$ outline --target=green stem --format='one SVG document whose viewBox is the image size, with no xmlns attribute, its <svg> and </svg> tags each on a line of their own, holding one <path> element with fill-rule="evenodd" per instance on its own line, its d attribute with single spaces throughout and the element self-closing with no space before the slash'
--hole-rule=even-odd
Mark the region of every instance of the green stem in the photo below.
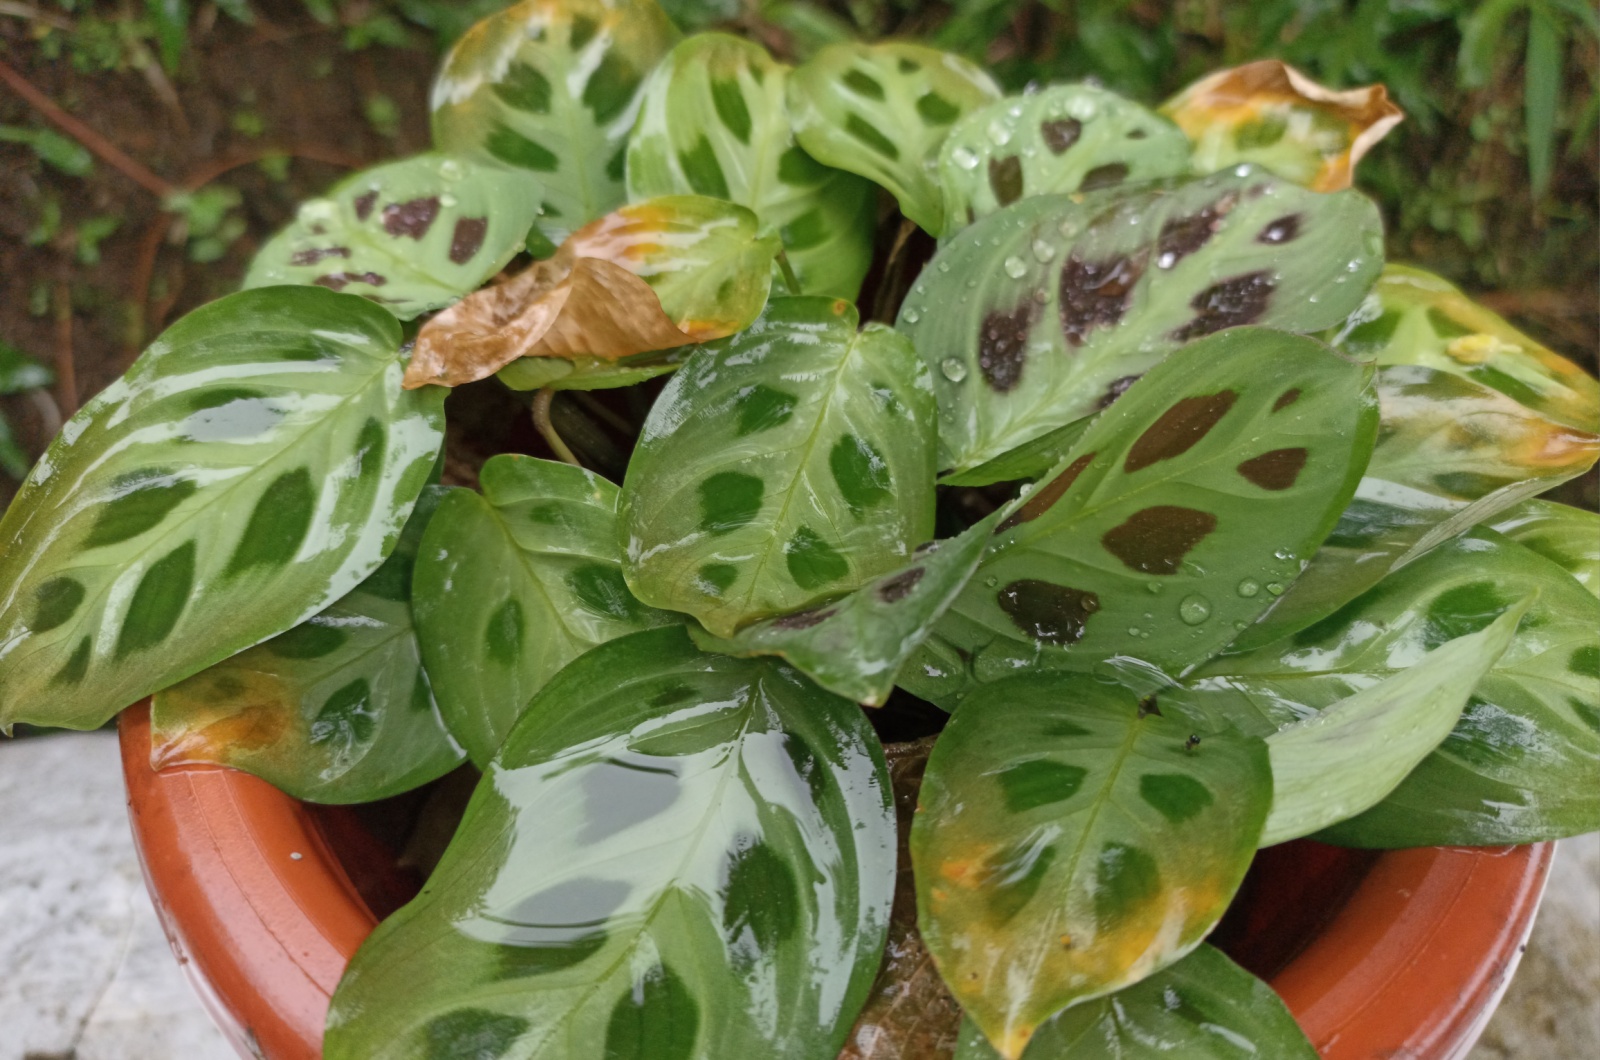
<svg viewBox="0 0 1600 1060">
<path fill-rule="evenodd" d="M 801 295 L 803 291 L 785 250 L 781 248 L 776 259 L 789 291 L 793 295 Z"/>
<path fill-rule="evenodd" d="M 555 391 L 548 387 L 540 390 L 535 394 L 532 405 L 532 416 L 535 427 L 558 458 L 563 461 L 574 466 L 583 466 L 555 429 L 550 418 L 550 410 Z"/>
</svg>

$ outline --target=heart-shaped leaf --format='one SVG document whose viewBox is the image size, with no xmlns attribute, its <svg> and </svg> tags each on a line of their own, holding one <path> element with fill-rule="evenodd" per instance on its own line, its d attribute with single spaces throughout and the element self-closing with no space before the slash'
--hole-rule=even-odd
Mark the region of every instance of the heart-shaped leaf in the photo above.
<svg viewBox="0 0 1600 1060">
<path fill-rule="evenodd" d="M 409 387 L 437 384 L 454 386 L 484 378 L 521 358 L 555 358 L 611 361 L 723 337 L 748 326 L 768 300 L 771 261 L 780 248 L 775 236 L 759 236 L 755 214 L 731 203 L 698 196 L 670 196 L 620 208 L 571 235 L 554 256 L 497 285 L 477 292 L 424 324 L 404 383 Z"/>
<path fill-rule="evenodd" d="M 168 328 L 127 371 L 68 422 L 0 521 L 0 728 L 19 722 L 79 728 L 96 728 L 125 706 L 303 621 L 354 589 L 391 551 L 443 441 L 442 389 L 402 392 L 399 325 L 393 316 L 364 299 L 310 287 L 276 287 L 244 292 L 209 303 Z"/>
<path fill-rule="evenodd" d="M 909 691 L 949 708 L 971 687 L 1028 668 L 1087 670 L 1115 656 L 1131 656 L 1174 671 L 1209 657 L 1235 637 L 1291 581 L 1344 507 L 1367 461 L 1378 415 L 1367 388 L 1370 369 L 1348 361 L 1311 339 L 1259 328 L 1239 328 L 1191 344 L 1152 370 L 1094 422 L 1052 476 L 1030 490 L 1000 524 L 991 553 L 900 678 Z"/>
<path fill-rule="evenodd" d="M 333 999 L 325 1047 L 328 1060 L 487 1056 L 588 1060 L 618 1057 L 754 1057 L 805 1060 L 836 1055 L 880 963 L 894 880 L 894 823 L 883 754 L 862 712 L 781 663 L 702 655 L 680 628 L 640 633 L 598 648 L 567 668 L 539 695 L 490 767 L 426 892 L 380 926 L 359 951 Z"/>
<path fill-rule="evenodd" d="M 762 46 L 723 33 L 708 33 L 689 38 L 677 46 L 648 81 L 639 122 L 628 144 L 627 187 L 631 199 L 690 192 L 729 200 L 755 210 L 766 228 L 779 233 L 803 292 L 854 300 L 871 261 L 876 205 L 873 184 L 853 174 L 820 165 L 796 144 L 785 99 L 791 68 L 772 59 Z"/>
<path fill-rule="evenodd" d="M 1342 320 L 1359 302 L 1382 263 L 1380 219 L 1373 204 L 1353 192 L 1318 195 L 1251 167 L 1210 177 L 1131 190 L 1024 199 L 959 233 L 940 250 L 901 308 L 897 328 L 910 337 L 932 370 L 939 394 L 941 467 L 967 470 L 1103 407 L 1182 343 L 1236 325 L 1258 323 L 1293 331 L 1316 331 Z"/>
<path fill-rule="evenodd" d="M 743 657 L 773 655 L 784 658 L 826 689 L 870 706 L 882 705 L 894 688 L 897 673 L 960 592 L 977 567 L 1001 514 L 997 512 L 956 538 L 919 548 L 916 557 L 902 568 L 828 604 L 748 625 L 729 638 L 719 638 L 691 628 L 691 636 L 703 650 Z"/>
<path fill-rule="evenodd" d="M 857 331 L 858 314 L 847 302 L 807 297 L 774 299 L 761 319 L 738 336 L 700 348 L 671 380 L 649 415 L 627 473 L 619 509 L 626 544 L 625 573 L 636 596 L 654 606 L 689 612 L 716 636 L 730 636 L 742 623 L 783 614 L 849 591 L 902 566 L 915 546 L 933 537 L 933 391 L 909 341 L 881 324 Z"/>
<path fill-rule="evenodd" d="M 912 43 L 891 41 L 876 44 L 838 43 L 826 46 L 796 70 L 789 83 L 789 106 L 800 147 L 823 164 L 864 176 L 892 192 L 906 217 L 932 234 L 942 231 L 945 213 L 937 168 L 938 150 L 955 123 L 965 114 L 1000 97 L 1000 91 L 986 71 L 956 55 Z"/>
<path fill-rule="evenodd" d="M 1189 171 L 1190 143 L 1172 122 L 1119 95 L 1089 83 L 1057 85 L 991 103 L 968 114 L 954 126 L 939 151 L 939 178 L 943 191 L 945 215 L 941 234 L 948 235 L 1022 198 L 1039 195 L 1088 191 L 1120 184 L 1182 175 Z"/>
<path fill-rule="evenodd" d="M 255 256 L 243 285 L 246 289 L 279 284 L 311 284 L 370 298 L 404 320 L 451 303 L 495 275 L 521 248 L 540 211 L 541 185 L 533 175 L 437 154 L 426 154 L 359 172 L 336 185 L 325 197 L 303 202 L 295 220 L 274 236 Z"/>
<path fill-rule="evenodd" d="M 1194 169 L 1203 174 L 1243 162 L 1255 163 L 1317 191 L 1333 191 L 1351 187 L 1355 165 L 1404 117 L 1381 84 L 1341 91 L 1325 88 L 1279 60 L 1263 60 L 1213 73 L 1185 89 L 1161 108 L 1194 143 Z"/>
<path fill-rule="evenodd" d="M 1208 944 L 1203 944 L 1184 959 L 1111 996 L 1073 1007 L 1040 1027 L 1023 1056 L 1025 1060 L 1243 1060 L 1317 1060 L 1318 1053 L 1274 990 Z M 972 1020 L 965 1021 L 955 1060 L 993 1060 L 997 1055 Z"/>
<path fill-rule="evenodd" d="M 680 36 L 655 0 L 522 0 L 474 25 L 447 54 L 431 92 L 433 139 L 438 149 L 537 173 L 545 189 L 542 229 L 555 241 L 624 203 L 625 142 L 637 116 L 641 84 Z"/>
<path fill-rule="evenodd" d="M 404 792 L 443 775 L 462 761 L 465 753 L 447 732 L 422 665 L 410 608 L 411 574 L 422 532 L 446 489 L 425 487 L 394 551 L 377 571 L 332 606 L 303 623 L 155 695 L 152 707 L 152 765 L 156 768 L 201 762 L 223 764 L 260 776 L 297 799 L 323 803 L 370 802 Z"/>
<path fill-rule="evenodd" d="M 1600 752 L 1600 603 L 1550 561 L 1481 528 L 1445 544 L 1395 573 L 1331 617 L 1272 645 L 1209 662 L 1191 680 L 1198 695 L 1215 688 L 1260 715 L 1257 731 L 1269 731 L 1309 716 L 1415 662 L 1437 646 L 1483 629 L 1520 600 L 1538 593 L 1509 648 L 1476 688 L 1452 734 L 1381 804 L 1322 835 L 1358 846 L 1492 845 L 1535 842 L 1600 829 L 1600 794 L 1592 783 L 1594 763 Z M 1234 722 L 1247 725 L 1249 714 L 1235 713 Z"/>
<path fill-rule="evenodd" d="M 1561 566 L 1593 595 L 1600 596 L 1600 515 L 1586 510 L 1542 500 L 1531 500 L 1507 511 L 1487 524 L 1492 529 Z"/>
<path fill-rule="evenodd" d="M 451 491 L 427 529 L 416 566 L 413 607 L 425 662 L 448 727 L 480 767 L 488 762 L 536 692 L 567 664 L 596 645 L 636 631 L 673 622 L 676 618 L 642 605 L 628 589 L 621 575 L 615 513 L 618 488 L 599 476 L 574 466 L 504 453 L 489 459 L 479 473 L 483 496 L 466 490 Z"/>
<path fill-rule="evenodd" d="M 956 713 L 931 754 L 911 839 L 923 937 L 950 989 L 1002 1056 L 1016 1060 L 1039 1025 L 1064 1008 L 1126 987 L 1184 956 L 1206 936 L 1226 909 L 1251 860 L 1271 801 L 1272 779 L 1266 744 L 1259 737 L 1220 733 L 1195 742 L 1188 724 L 1162 716 L 1156 703 L 1087 675 L 1041 674 L 1010 678 L 972 695 Z"/>
<path fill-rule="evenodd" d="M 1539 344 L 1491 311 L 1470 301 L 1460 290 L 1437 276 L 1409 266 L 1388 264 L 1369 296 L 1332 341 L 1353 355 L 1376 360 L 1379 364 L 1416 365 L 1456 374 L 1503 393 L 1552 420 L 1591 433 L 1600 434 L 1600 383 L 1579 365 Z"/>
</svg>

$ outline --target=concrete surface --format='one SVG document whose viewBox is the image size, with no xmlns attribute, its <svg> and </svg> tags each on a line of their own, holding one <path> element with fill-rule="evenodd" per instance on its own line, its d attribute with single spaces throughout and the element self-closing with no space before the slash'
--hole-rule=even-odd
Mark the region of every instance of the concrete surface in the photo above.
<svg viewBox="0 0 1600 1060">
<path fill-rule="evenodd" d="M 0 1060 L 234 1060 L 169 952 L 140 876 L 126 819 L 115 736 L 104 732 L 0 741 Z M 1600 1054 L 1600 834 L 1563 843 L 1532 942 L 1506 999 L 1470 1060 L 1588 1060 Z"/>
</svg>

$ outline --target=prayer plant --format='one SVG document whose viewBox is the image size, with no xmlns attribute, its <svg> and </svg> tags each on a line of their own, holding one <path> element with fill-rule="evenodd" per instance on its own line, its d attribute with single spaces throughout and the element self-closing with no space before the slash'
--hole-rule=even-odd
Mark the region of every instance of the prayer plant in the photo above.
<svg viewBox="0 0 1600 1060">
<path fill-rule="evenodd" d="M 1400 118 L 1380 87 L 1334 93 L 1273 62 L 1216 74 L 1155 110 L 1093 84 L 1057 84 L 1005 99 L 983 69 L 913 42 L 831 44 L 792 66 L 749 39 L 680 33 L 652 0 L 524 0 L 471 29 L 448 56 L 432 93 L 435 151 L 350 176 L 262 247 L 241 291 L 192 312 L 66 425 L 0 522 L 0 722 L 88 728 L 153 695 L 155 764 L 217 762 L 254 772 L 307 801 L 363 802 L 409 791 L 469 762 L 483 775 L 430 882 L 363 945 L 332 1001 L 325 1055 L 335 1059 L 999 1057 L 1315 1057 L 1272 990 L 1206 944 L 1258 848 L 1307 835 L 1352 847 L 1528 843 L 1600 829 L 1600 518 L 1533 497 L 1592 466 L 1600 449 L 1600 385 L 1435 277 L 1384 262 L 1379 212 L 1349 184 L 1360 154 Z M 502 452 L 468 474 L 478 488 L 440 485 L 449 386 L 516 390 L 560 461 Z M 578 465 L 551 412 L 583 400 L 635 443 L 619 483 Z"/>
</svg>

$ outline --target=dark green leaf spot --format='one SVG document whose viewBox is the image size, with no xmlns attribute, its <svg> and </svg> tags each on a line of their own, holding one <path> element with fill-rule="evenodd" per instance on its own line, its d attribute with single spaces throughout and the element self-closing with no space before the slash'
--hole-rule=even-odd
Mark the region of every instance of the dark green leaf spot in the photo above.
<svg viewBox="0 0 1600 1060">
<path fill-rule="evenodd" d="M 823 537 L 807 525 L 797 529 L 784 548 L 786 564 L 790 575 L 798 586 L 809 591 L 815 591 L 844 578 L 849 572 L 849 563 Z"/>
<path fill-rule="evenodd" d="M 764 496 L 764 482 L 760 477 L 744 473 L 728 471 L 715 474 L 702 481 L 698 488 L 701 512 L 700 530 L 716 535 L 727 533 L 753 521 L 761 509 Z"/>
<path fill-rule="evenodd" d="M 728 199 L 729 191 L 725 176 L 715 151 L 709 139 L 702 135 L 693 148 L 679 154 L 680 167 L 694 191 L 698 194 L 714 198 Z"/>
<path fill-rule="evenodd" d="M 616 1003 L 608 1023 L 604 1047 L 604 1060 L 688 1060 L 695 1055 L 698 1035 L 699 1011 L 693 996 L 680 979 L 665 965 L 657 965 L 636 980 Z"/>
<path fill-rule="evenodd" d="M 1128 914 L 1157 897 L 1161 887 L 1160 872 L 1155 858 L 1144 850 L 1127 844 L 1112 842 L 1102 848 L 1097 858 L 1095 872 L 1096 883 L 1093 900 L 1097 926 L 1103 931 L 1113 931 Z"/>
<path fill-rule="evenodd" d="M 604 946 L 608 937 L 604 931 L 592 931 L 567 940 L 555 941 L 541 944 L 503 945 L 497 949 L 495 976 L 497 980 L 518 979 L 550 973 L 574 966 L 594 955 Z M 586 883 L 593 883 L 598 881 L 580 881 Z"/>
<path fill-rule="evenodd" d="M 915 106 L 920 116 L 930 125 L 941 126 L 953 124 L 961 115 L 961 110 L 958 106 L 937 93 L 930 91 L 917 99 Z"/>
<path fill-rule="evenodd" d="M 485 645 L 489 658 L 495 662 L 508 667 L 514 665 L 520 657 L 525 633 L 525 619 L 521 603 L 516 598 L 507 598 L 491 615 L 486 628 Z"/>
<path fill-rule="evenodd" d="M 324 657 L 336 651 L 348 641 L 349 635 L 347 630 L 334 626 L 323 624 L 314 618 L 266 642 L 264 649 L 282 658 L 297 659 L 308 659 Z"/>
<path fill-rule="evenodd" d="M 886 97 L 885 91 L 881 83 L 863 71 L 856 69 L 851 69 L 844 74 L 841 79 L 843 83 L 859 96 L 877 101 L 883 101 Z"/>
<path fill-rule="evenodd" d="M 340 687 L 331 694 L 310 725 L 308 734 L 310 743 L 318 746 L 329 745 L 336 756 L 343 757 L 371 741 L 376 731 L 376 719 L 369 682 L 364 678 L 358 678 Z"/>
<path fill-rule="evenodd" d="M 501 1060 L 531 1026 L 528 1020 L 479 1008 L 461 1008 L 436 1017 L 427 1024 L 422 1033 L 424 1060 Z"/>
<path fill-rule="evenodd" d="M 309 531 L 316 501 L 316 497 L 309 469 L 301 467 L 281 475 L 264 490 L 227 565 L 226 575 L 235 575 L 261 567 L 276 569 L 287 566 L 299 550 Z"/>
<path fill-rule="evenodd" d="M 27 624 L 33 633 L 42 633 L 58 627 L 69 620 L 81 604 L 86 594 L 85 587 L 78 581 L 68 576 L 58 576 L 39 585 L 34 594 L 33 609 Z"/>
<path fill-rule="evenodd" d="M 1021 763 L 1007 768 L 996 775 L 1008 812 L 1021 813 L 1068 800 L 1079 791 L 1088 771 L 1079 766 L 1041 759 Z"/>
<path fill-rule="evenodd" d="M 1586 645 L 1575 650 L 1569 660 L 1568 668 L 1572 673 L 1593 679 L 1600 680 L 1600 645 Z"/>
<path fill-rule="evenodd" d="M 829 176 L 830 170 L 816 161 L 797 145 L 791 145 L 779 158 L 778 177 L 783 183 L 800 187 L 809 187 L 820 183 Z"/>
<path fill-rule="evenodd" d="M 135 652 L 156 647 L 171 633 L 184 609 L 193 586 L 196 554 L 196 544 L 190 540 L 155 562 L 146 570 L 134 592 L 119 632 L 115 650 L 115 658 L 122 659 Z"/>
<path fill-rule="evenodd" d="M 1213 803 L 1213 793 L 1201 782 L 1186 774 L 1145 774 L 1140 777 L 1139 790 L 1143 800 L 1173 824 L 1180 824 L 1196 816 Z"/>
<path fill-rule="evenodd" d="M 599 23 L 594 19 L 585 15 L 573 14 L 568 40 L 568 47 L 574 51 L 578 51 L 584 48 L 595 36 L 599 30 Z"/>
<path fill-rule="evenodd" d="M 1425 646 L 1430 650 L 1457 638 L 1479 632 L 1491 624 L 1513 601 L 1501 593 L 1496 584 L 1490 581 L 1481 581 L 1453 587 L 1439 594 L 1429 605 L 1422 634 Z"/>
<path fill-rule="evenodd" d="M 1058 854 L 1058 848 L 1052 844 L 1042 844 L 1036 840 L 1029 840 L 1015 845 L 984 866 L 982 882 L 987 892 L 989 909 L 997 921 L 1003 924 L 1015 918 L 1037 893 Z"/>
<path fill-rule="evenodd" d="M 772 957 L 780 944 L 794 937 L 799 928 L 802 901 L 793 871 L 769 845 L 759 842 L 732 854 L 724 894 L 724 934 L 732 950 L 741 957 L 743 963 L 759 963 Z M 737 942 L 748 931 L 755 945 L 753 954 Z"/>
<path fill-rule="evenodd" d="M 740 85 L 736 80 L 711 77 L 710 88 L 714 108 L 720 120 L 739 142 L 749 145 L 752 126 L 751 116 Z"/>
<path fill-rule="evenodd" d="M 637 617 L 638 609 L 637 601 L 627 587 L 620 570 L 616 567 L 597 563 L 590 563 L 574 568 L 566 577 L 567 585 L 578 599 L 593 612 L 620 620 L 630 620 Z"/>
<path fill-rule="evenodd" d="M 509 165 L 539 172 L 555 172 L 560 165 L 557 156 L 544 146 L 500 122 L 496 122 L 485 139 L 484 147 L 495 158 Z"/>
<path fill-rule="evenodd" d="M 699 568 L 696 575 L 696 587 L 708 596 L 721 596 L 737 579 L 738 569 L 735 565 L 723 563 L 708 563 Z"/>
<path fill-rule="evenodd" d="M 88 635 L 81 639 L 66 663 L 51 681 L 56 685 L 74 685 L 80 683 L 87 674 L 92 651 L 92 640 Z"/>
<path fill-rule="evenodd" d="M 891 160 L 899 160 L 899 150 L 893 142 L 873 125 L 858 115 L 852 113 L 846 116 L 845 131 L 869 148 Z"/>
<path fill-rule="evenodd" d="M 118 476 L 111 484 L 112 499 L 99 506 L 96 520 L 86 538 L 83 547 L 92 548 L 115 544 L 131 539 L 159 525 L 174 508 L 196 492 L 197 486 L 192 480 L 174 478 L 168 471 L 149 469 Z"/>
<path fill-rule="evenodd" d="M 593 113 L 598 124 L 604 125 L 621 116 L 633 100 L 641 82 L 641 74 L 618 50 L 614 49 L 605 54 L 586 84 L 582 97 L 583 102 Z"/>
<path fill-rule="evenodd" d="M 988 177 L 991 188 L 998 204 L 1004 206 L 1010 205 L 1022 197 L 1024 189 L 1023 175 L 1020 157 L 1015 155 L 1002 158 L 991 158 L 988 167 Z"/>
<path fill-rule="evenodd" d="M 870 443 L 855 435 L 846 434 L 836 442 L 829 453 L 829 466 L 836 485 L 852 512 L 859 514 L 889 498 L 892 484 L 888 463 Z"/>
<path fill-rule="evenodd" d="M 492 86 L 493 93 L 509 106 L 520 110 L 541 114 L 549 113 L 551 96 L 551 83 L 536 67 L 520 62 L 512 62 L 501 80 Z"/>
<path fill-rule="evenodd" d="M 758 383 L 741 389 L 736 397 L 737 421 L 735 429 L 737 436 L 743 437 L 779 426 L 789 420 L 798 400 L 794 394 Z"/>
</svg>

